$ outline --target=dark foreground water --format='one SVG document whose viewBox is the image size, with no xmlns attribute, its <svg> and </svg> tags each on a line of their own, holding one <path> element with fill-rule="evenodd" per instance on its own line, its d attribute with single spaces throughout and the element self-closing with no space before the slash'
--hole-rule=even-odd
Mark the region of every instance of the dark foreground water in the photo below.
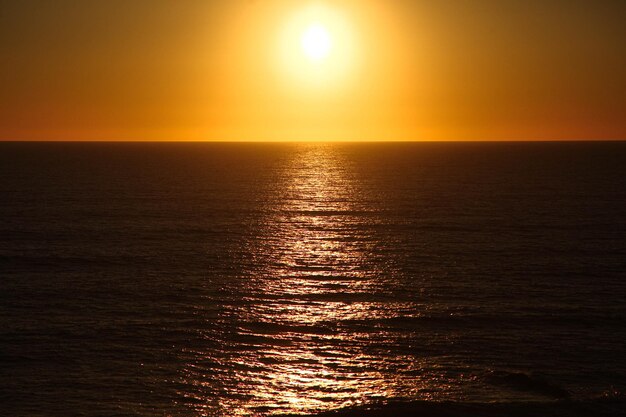
<svg viewBox="0 0 626 417">
<path fill-rule="evenodd" d="M 388 401 L 415 401 L 403 411 L 388 410 L 386 415 L 523 415 L 568 415 L 581 408 L 616 416 L 625 409 L 620 392 L 626 389 L 626 143 L 372 144 L 0 144 L 0 416 L 255 416 L 311 413 Z"/>
</svg>

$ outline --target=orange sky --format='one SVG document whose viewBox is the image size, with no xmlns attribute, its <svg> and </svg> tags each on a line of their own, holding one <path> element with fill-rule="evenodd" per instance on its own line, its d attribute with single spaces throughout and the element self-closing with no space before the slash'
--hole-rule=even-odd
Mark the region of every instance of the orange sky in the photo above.
<svg viewBox="0 0 626 417">
<path fill-rule="evenodd" d="M 626 52 L 626 3 L 616 1 L 550 0 L 535 2 L 516 0 L 437 1 L 401 0 L 100 0 L 0 0 L 0 139 L 7 140 L 541 140 L 626 139 Z M 323 62 L 308 62 L 300 47 L 300 37 L 313 22 L 327 27 L 334 48 Z"/>
</svg>

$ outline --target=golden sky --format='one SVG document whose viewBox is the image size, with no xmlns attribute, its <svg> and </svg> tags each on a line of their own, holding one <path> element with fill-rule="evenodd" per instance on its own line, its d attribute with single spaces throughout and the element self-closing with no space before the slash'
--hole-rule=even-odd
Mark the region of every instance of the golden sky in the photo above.
<svg viewBox="0 0 626 417">
<path fill-rule="evenodd" d="M 183 0 L 0 0 L 0 139 L 7 140 L 541 140 L 626 139 L 626 2 L 614 0 L 472 0 Z"/>
</svg>

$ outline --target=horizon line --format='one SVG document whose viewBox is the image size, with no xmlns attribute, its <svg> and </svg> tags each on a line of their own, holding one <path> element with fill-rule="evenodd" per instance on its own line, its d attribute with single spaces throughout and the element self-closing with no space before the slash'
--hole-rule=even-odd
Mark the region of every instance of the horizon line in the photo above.
<svg viewBox="0 0 626 417">
<path fill-rule="evenodd" d="M 174 140 L 132 139 L 128 140 L 124 139 L 111 139 L 77 140 L 55 139 L 48 140 L 32 139 L 0 139 L 0 143 L 234 143 L 250 144 L 253 143 L 282 143 L 286 144 L 291 143 L 549 143 L 553 142 L 557 143 L 570 142 L 626 142 L 626 138 L 614 139 L 606 139 L 601 139 L 487 139 L 479 140 L 471 139 L 467 140 L 461 139 L 448 139 L 398 140 L 383 140 L 365 139 L 361 140 L 323 139 L 309 140 L 311 139 L 277 140 Z"/>
</svg>

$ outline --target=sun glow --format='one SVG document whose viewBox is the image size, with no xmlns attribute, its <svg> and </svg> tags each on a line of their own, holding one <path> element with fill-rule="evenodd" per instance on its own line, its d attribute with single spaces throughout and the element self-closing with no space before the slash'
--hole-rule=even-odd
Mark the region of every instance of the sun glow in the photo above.
<svg viewBox="0 0 626 417">
<path fill-rule="evenodd" d="M 313 61 L 319 61 L 327 58 L 332 48 L 332 39 L 326 28 L 322 25 L 317 23 L 310 26 L 304 33 L 301 40 L 302 48 L 307 57 Z"/>
<path fill-rule="evenodd" d="M 347 87 L 350 79 L 354 77 L 358 64 L 358 34 L 350 15 L 340 7 L 321 3 L 315 3 L 309 6 L 297 9 L 282 22 L 277 33 L 279 58 L 274 62 L 282 84 L 296 92 L 312 88 L 316 96 L 339 91 Z"/>
<path fill-rule="evenodd" d="M 384 2 L 377 0 L 310 0 L 299 2 L 291 0 L 267 0 L 256 2 L 246 2 L 249 6 L 240 10 L 235 25 L 225 35 L 216 64 L 215 95 L 220 98 L 220 105 L 211 109 L 212 120 L 219 129 L 213 129 L 213 134 L 221 140 L 268 140 L 293 141 L 398 139 L 408 123 L 414 123 L 415 115 L 404 100 L 413 89 L 415 80 L 421 80 L 420 86 L 427 89 L 427 80 L 409 64 L 400 26 Z"/>
</svg>

